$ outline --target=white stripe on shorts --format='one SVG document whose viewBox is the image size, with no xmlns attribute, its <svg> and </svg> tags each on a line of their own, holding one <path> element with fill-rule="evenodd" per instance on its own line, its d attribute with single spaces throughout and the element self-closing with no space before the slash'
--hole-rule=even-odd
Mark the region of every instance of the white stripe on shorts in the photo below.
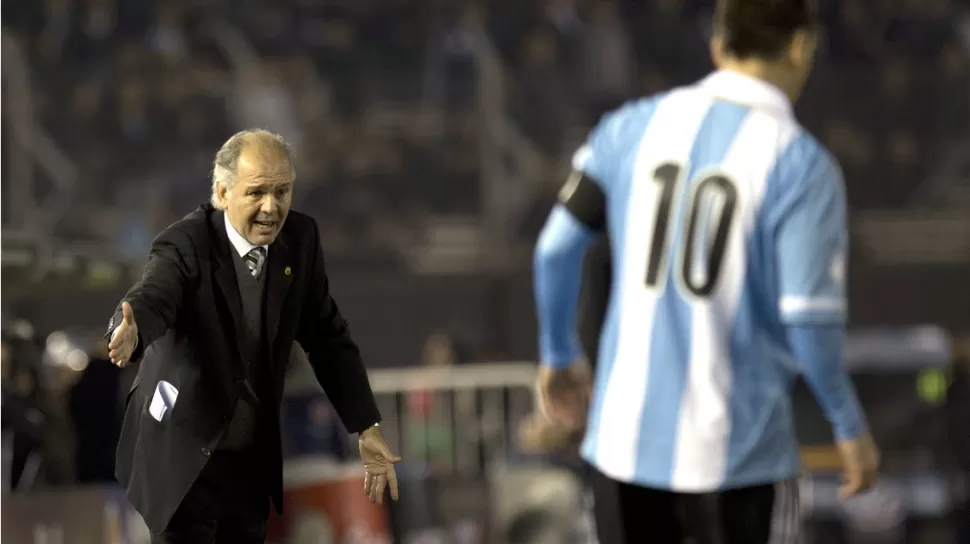
<svg viewBox="0 0 970 544">
<path fill-rule="evenodd" d="M 800 543 L 801 523 L 800 490 L 797 478 L 793 478 L 779 482 L 774 485 L 774 497 L 772 509 L 772 518 L 771 535 L 769 539 L 769 544 L 796 544 Z"/>
</svg>

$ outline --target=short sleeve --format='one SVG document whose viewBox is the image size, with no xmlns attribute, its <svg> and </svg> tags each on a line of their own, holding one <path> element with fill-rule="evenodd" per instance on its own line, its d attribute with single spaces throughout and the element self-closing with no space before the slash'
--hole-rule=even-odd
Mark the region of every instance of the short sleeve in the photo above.
<svg viewBox="0 0 970 544">
<path fill-rule="evenodd" d="M 799 184 L 796 194 L 778 226 L 776 244 L 777 264 L 779 272 L 779 312 L 784 323 L 792 325 L 839 324 L 846 322 L 847 306 L 845 282 L 848 240 L 847 212 L 843 179 L 838 164 L 826 153 L 820 152 L 809 168 L 803 182 Z"/>
<path fill-rule="evenodd" d="M 605 115 L 590 132 L 586 141 L 572 156 L 572 169 L 581 172 L 598 184 L 606 191 L 618 176 L 620 166 L 638 144 L 643 135 L 643 131 L 653 113 L 658 97 L 652 97 L 630 102 L 612 112 Z"/>
<path fill-rule="evenodd" d="M 605 133 L 604 125 L 608 123 L 608 117 L 597 125 L 591 132 L 586 142 L 575 153 L 572 159 L 572 170 L 581 172 L 594 181 L 603 188 L 608 184 L 608 180 L 612 177 L 612 169 L 610 165 L 610 158 L 613 154 L 613 146 Z"/>
</svg>

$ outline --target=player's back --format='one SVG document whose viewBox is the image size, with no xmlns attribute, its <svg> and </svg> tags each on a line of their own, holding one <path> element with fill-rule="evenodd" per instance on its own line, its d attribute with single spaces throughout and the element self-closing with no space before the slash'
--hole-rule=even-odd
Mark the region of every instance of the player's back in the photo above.
<svg viewBox="0 0 970 544">
<path fill-rule="evenodd" d="M 700 83 L 628 105 L 604 119 L 577 158 L 577 165 L 603 185 L 614 261 L 613 289 L 600 347 L 596 387 L 584 455 L 610 477 L 651 487 L 681 491 L 704 491 L 776 481 L 793 476 L 798 470 L 797 446 L 793 436 L 788 391 L 796 368 L 786 348 L 782 315 L 785 306 L 807 302 L 786 298 L 779 282 L 776 228 L 791 200 L 798 198 L 815 162 L 831 163 L 826 153 L 795 121 L 788 101 L 778 89 L 744 76 L 720 71 Z"/>
</svg>

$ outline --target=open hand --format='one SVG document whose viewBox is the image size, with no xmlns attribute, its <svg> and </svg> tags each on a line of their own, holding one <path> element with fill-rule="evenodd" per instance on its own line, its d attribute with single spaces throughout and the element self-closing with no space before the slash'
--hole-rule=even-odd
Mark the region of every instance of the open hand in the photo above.
<svg viewBox="0 0 970 544">
<path fill-rule="evenodd" d="M 108 345 L 109 353 L 109 357 L 112 363 L 119 367 L 123 368 L 129 361 L 137 346 L 138 340 L 138 330 L 134 318 L 132 308 L 128 302 L 122 302 L 122 311 L 123 317 L 122 321 L 113 331 Z"/>
<path fill-rule="evenodd" d="M 382 504 L 385 487 L 389 487 L 392 500 L 398 500 L 398 484 L 394 464 L 402 459 L 394 455 L 380 434 L 379 427 L 375 426 L 360 433 L 359 440 L 359 451 L 365 468 L 364 489 L 365 493 L 369 496 L 371 503 Z"/>
</svg>

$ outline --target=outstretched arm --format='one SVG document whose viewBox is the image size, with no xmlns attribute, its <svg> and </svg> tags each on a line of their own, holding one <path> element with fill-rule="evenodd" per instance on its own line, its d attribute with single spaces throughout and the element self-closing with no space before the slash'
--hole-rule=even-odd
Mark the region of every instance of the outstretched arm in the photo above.
<svg viewBox="0 0 970 544">
<path fill-rule="evenodd" d="M 115 361 L 119 365 L 140 360 L 146 347 L 163 335 L 174 324 L 178 310 L 193 278 L 199 275 L 194 246 L 190 237 L 179 225 L 173 225 L 158 235 L 152 244 L 148 261 L 141 279 L 131 287 L 119 304 L 109 322 L 106 335 L 115 347 L 121 347 L 126 359 Z M 125 302 L 131 311 L 124 310 Z"/>
</svg>

